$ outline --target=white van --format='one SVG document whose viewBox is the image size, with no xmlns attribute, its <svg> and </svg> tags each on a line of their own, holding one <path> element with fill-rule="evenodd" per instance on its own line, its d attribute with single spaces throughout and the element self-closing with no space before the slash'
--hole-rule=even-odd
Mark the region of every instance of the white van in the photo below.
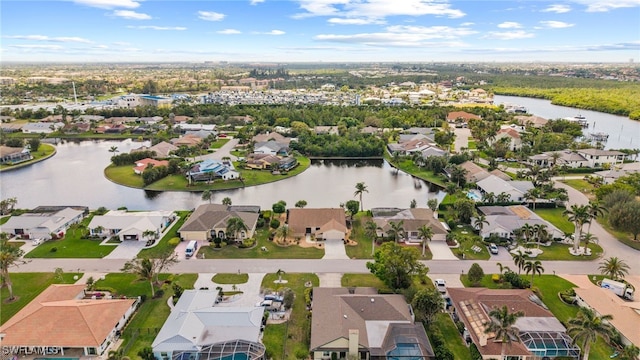
<svg viewBox="0 0 640 360">
<path fill-rule="evenodd" d="M 185 250 L 185 255 L 188 259 L 189 258 L 194 255 L 197 249 L 198 245 L 197 241 L 193 240 L 189 242 Z"/>
</svg>

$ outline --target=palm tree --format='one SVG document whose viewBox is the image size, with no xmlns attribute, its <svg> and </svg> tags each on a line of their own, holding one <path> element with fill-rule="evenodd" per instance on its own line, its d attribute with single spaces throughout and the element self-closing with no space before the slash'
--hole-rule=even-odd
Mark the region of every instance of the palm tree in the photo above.
<svg viewBox="0 0 640 360">
<path fill-rule="evenodd" d="M 531 200 L 533 207 L 534 212 L 535 210 L 536 201 L 540 195 L 540 190 L 536 188 L 531 188 L 533 189 L 529 189 L 524 195 L 525 200 L 527 201 Z"/>
<path fill-rule="evenodd" d="M 500 342 L 502 343 L 500 360 L 505 358 L 506 346 L 511 344 L 511 338 L 517 338 L 518 334 L 518 330 L 513 327 L 518 318 L 524 316 L 524 312 L 520 311 L 513 313 L 509 312 L 508 306 L 502 306 L 502 308 L 495 308 L 489 312 L 490 322 L 486 326 L 485 333 L 494 333 L 495 337 L 495 342 Z"/>
<path fill-rule="evenodd" d="M 24 251 L 20 249 L 20 247 L 9 244 L 8 239 L 2 238 L 0 241 L 0 276 L 2 279 L 2 287 L 6 286 L 9 292 L 8 300 L 11 301 L 15 299 L 15 297 L 13 293 L 12 282 L 9 275 L 9 268 L 14 265 L 21 258 L 24 253 Z"/>
<path fill-rule="evenodd" d="M 203 199 L 201 200 L 208 201 L 210 204 L 213 196 L 213 195 L 211 191 L 209 190 L 205 190 L 205 192 L 204 190 L 201 197 Z"/>
<path fill-rule="evenodd" d="M 589 218 L 588 207 L 585 205 L 581 205 L 573 204 L 570 209 L 566 209 L 563 213 L 564 215 L 568 216 L 569 221 L 573 222 L 575 226 L 575 235 L 573 247 L 574 252 L 577 252 L 579 246 L 580 240 L 582 233 L 582 228 L 585 223 L 589 222 Z"/>
<path fill-rule="evenodd" d="M 491 204 L 495 202 L 496 198 L 495 194 L 492 192 L 487 192 L 489 193 L 484 193 L 482 196 L 482 202 Z"/>
<path fill-rule="evenodd" d="M 591 222 L 596 220 L 598 216 L 603 216 L 607 209 L 599 204 L 600 203 L 591 200 L 587 206 L 587 211 L 589 218 L 587 233 L 589 233 L 590 232 Z"/>
<path fill-rule="evenodd" d="M 367 187 L 365 183 L 363 182 L 358 182 L 355 187 L 356 189 L 355 193 L 354 191 L 354 196 L 359 196 L 361 211 L 363 211 L 363 205 L 362 196 L 364 192 L 369 192 Z"/>
<path fill-rule="evenodd" d="M 398 174 L 400 165 L 400 162 L 402 158 L 402 154 L 400 152 L 396 151 L 392 153 L 392 157 L 391 159 L 393 164 L 395 165 L 396 175 Z"/>
<path fill-rule="evenodd" d="M 425 225 L 424 225 L 418 228 L 418 232 L 419 236 L 422 240 L 422 255 L 424 258 L 426 250 L 426 245 L 427 241 L 431 242 L 434 234 L 434 233 L 432 228 Z"/>
<path fill-rule="evenodd" d="M 281 269 L 278 269 L 278 272 L 277 270 L 276 274 L 278 277 L 278 283 L 282 283 L 282 277 L 285 273 L 285 271 Z"/>
<path fill-rule="evenodd" d="M 518 268 L 518 274 L 521 274 L 521 271 L 528 259 L 528 256 L 520 250 L 519 250 L 514 254 L 512 256 L 515 264 Z"/>
<path fill-rule="evenodd" d="M 539 249 L 540 245 L 542 242 L 546 242 L 549 238 L 549 233 L 547 229 L 547 226 L 542 224 L 535 224 L 534 227 L 536 236 L 537 248 Z"/>
<path fill-rule="evenodd" d="M 544 274 L 544 269 L 541 264 L 542 263 L 538 260 L 534 260 L 536 261 L 529 260 L 523 265 L 523 269 L 527 275 L 528 274 L 531 273 L 532 275 L 531 286 L 533 287 L 534 278 L 535 274 L 542 275 L 543 272 Z"/>
<path fill-rule="evenodd" d="M 122 270 L 124 272 L 130 273 L 138 275 L 140 280 L 148 280 L 151 288 L 151 296 L 154 297 L 155 291 L 153 282 L 155 274 L 155 268 L 153 263 L 149 258 L 145 258 L 129 261 L 125 264 Z"/>
<path fill-rule="evenodd" d="M 456 183 L 457 187 L 461 187 L 461 183 L 463 186 L 465 181 L 466 181 L 465 177 L 467 172 L 467 170 L 459 166 L 455 165 L 451 167 L 449 171 L 451 180 Z"/>
<path fill-rule="evenodd" d="M 116 146 L 111 146 L 109 150 L 107 150 L 115 155 L 115 153 L 119 152 L 118 147 Z"/>
<path fill-rule="evenodd" d="M 587 255 L 587 253 L 588 245 L 592 242 L 597 242 L 598 240 L 598 238 L 594 235 L 588 232 L 583 235 L 582 240 L 585 242 L 583 255 Z"/>
<path fill-rule="evenodd" d="M 639 348 L 633 344 L 624 347 L 622 351 L 619 356 L 619 360 L 637 360 L 639 355 L 640 355 L 640 348 Z"/>
<path fill-rule="evenodd" d="M 374 254 L 375 250 L 375 244 L 377 237 L 377 231 L 381 229 L 380 228 L 374 221 L 370 220 L 368 220 L 365 224 L 364 226 L 365 234 L 371 238 L 372 240 L 372 255 Z"/>
<path fill-rule="evenodd" d="M 404 232 L 405 234 L 405 230 L 403 226 L 404 223 L 402 219 L 401 221 L 397 222 L 391 221 L 389 223 L 390 228 L 387 231 L 387 235 L 391 238 L 396 242 L 401 239 L 405 237 Z"/>
<path fill-rule="evenodd" d="M 576 318 L 569 319 L 568 324 L 567 333 L 573 337 L 574 343 L 580 343 L 583 351 L 583 359 L 588 360 L 591 344 L 595 342 L 598 336 L 600 336 L 608 340 L 613 331 L 612 326 L 607 322 L 613 319 L 613 316 L 607 315 L 599 316 L 595 314 L 593 310 L 587 308 L 581 307 Z"/>
<path fill-rule="evenodd" d="M 282 226 L 277 229 L 276 234 L 281 240 L 282 243 L 284 243 L 285 239 L 291 235 L 292 231 L 288 225 L 284 224 Z"/>
<path fill-rule="evenodd" d="M 143 231 L 142 236 L 143 238 L 147 238 L 149 240 L 152 236 L 154 240 L 155 239 L 157 235 L 157 232 L 153 230 L 150 229 Z"/>
<path fill-rule="evenodd" d="M 562 157 L 562 154 L 559 152 L 555 151 L 551 153 L 550 156 L 552 158 L 553 162 L 551 166 L 551 168 L 554 168 L 556 166 L 557 162 L 558 159 Z"/>
<path fill-rule="evenodd" d="M 510 202 L 511 198 L 511 195 L 505 192 L 500 192 L 496 197 L 496 202 L 501 203 L 506 203 Z"/>
<path fill-rule="evenodd" d="M 611 257 L 600 263 L 599 271 L 604 275 L 609 277 L 614 280 L 623 279 L 627 275 L 629 271 L 629 267 L 624 260 L 619 259 L 616 257 Z"/>
<path fill-rule="evenodd" d="M 232 205 L 232 201 L 229 197 L 225 197 L 224 199 L 223 197 L 222 204 L 228 206 Z"/>
<path fill-rule="evenodd" d="M 431 209 L 434 213 L 437 211 L 438 207 L 438 200 L 434 198 L 435 199 L 430 199 L 427 201 L 427 205 L 429 209 Z"/>
<path fill-rule="evenodd" d="M 103 226 L 99 225 L 100 226 L 95 227 L 92 232 L 97 236 L 99 236 L 103 234 L 101 233 L 105 230 Z"/>
<path fill-rule="evenodd" d="M 521 228 L 523 234 L 525 239 L 525 242 L 528 243 L 533 236 L 534 234 L 534 227 L 528 223 L 525 223 Z"/>
<path fill-rule="evenodd" d="M 227 220 L 227 225 L 226 229 L 227 237 L 229 234 L 233 234 L 233 238 L 237 240 L 237 233 L 243 231 L 247 231 L 248 227 L 247 226 L 242 218 L 236 216 L 231 218 Z"/>
<path fill-rule="evenodd" d="M 489 222 L 486 220 L 486 216 L 484 215 L 478 215 L 475 219 L 473 224 L 474 228 L 475 229 L 479 231 L 479 233 L 481 233 L 483 229 L 485 224 L 489 226 Z"/>
</svg>

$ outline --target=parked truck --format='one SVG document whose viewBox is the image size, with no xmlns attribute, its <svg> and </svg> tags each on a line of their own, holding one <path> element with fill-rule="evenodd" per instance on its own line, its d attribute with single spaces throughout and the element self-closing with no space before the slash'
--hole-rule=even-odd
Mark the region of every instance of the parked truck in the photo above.
<svg viewBox="0 0 640 360">
<path fill-rule="evenodd" d="M 609 279 L 603 279 L 601 283 L 601 288 L 605 288 L 610 290 L 620 297 L 629 300 L 633 300 L 633 296 L 634 290 L 631 286 L 625 283 Z"/>
</svg>

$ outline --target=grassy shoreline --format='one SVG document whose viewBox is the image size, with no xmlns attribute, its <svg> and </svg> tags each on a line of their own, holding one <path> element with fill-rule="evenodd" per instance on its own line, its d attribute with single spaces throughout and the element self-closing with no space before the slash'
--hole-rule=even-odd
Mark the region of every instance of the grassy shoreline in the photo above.
<svg viewBox="0 0 640 360">
<path fill-rule="evenodd" d="M 0 165 L 0 172 L 9 171 L 25 167 L 48 159 L 54 156 L 57 152 L 55 146 L 45 143 L 41 143 L 38 151 L 32 153 L 33 159 L 13 165 Z"/>
</svg>

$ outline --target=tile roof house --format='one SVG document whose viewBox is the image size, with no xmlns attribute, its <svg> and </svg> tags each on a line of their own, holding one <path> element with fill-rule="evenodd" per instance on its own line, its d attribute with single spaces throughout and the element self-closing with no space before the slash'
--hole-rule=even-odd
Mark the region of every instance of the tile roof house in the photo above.
<svg viewBox="0 0 640 360">
<path fill-rule="evenodd" d="M 275 155 L 282 156 L 288 156 L 290 151 L 288 143 L 279 142 L 274 140 L 271 140 L 263 142 L 256 142 L 254 145 L 254 153 L 263 154 Z"/>
<path fill-rule="evenodd" d="M 145 171 L 150 164 L 154 167 L 164 166 L 167 167 L 169 166 L 169 161 L 165 160 L 157 160 L 149 158 L 144 158 L 146 159 L 142 159 L 135 162 L 135 166 L 133 169 L 136 174 L 140 175 Z"/>
<path fill-rule="evenodd" d="M 632 162 L 630 163 L 620 164 L 613 167 L 611 169 L 597 172 L 593 173 L 603 179 L 604 184 L 608 184 L 612 183 L 620 177 L 629 175 L 633 173 L 640 173 L 640 162 Z"/>
<path fill-rule="evenodd" d="M 475 183 L 488 177 L 491 175 L 494 175 L 503 180 L 507 181 L 512 180 L 510 176 L 497 169 L 490 172 L 471 161 L 467 161 L 459 165 L 462 168 L 466 171 L 465 176 L 467 182 L 471 183 Z"/>
<path fill-rule="evenodd" d="M 511 151 L 516 151 L 521 148 L 523 144 L 521 136 L 521 132 L 524 131 L 524 128 L 521 129 L 514 125 L 509 126 L 501 128 L 496 134 L 495 139 L 492 140 L 491 143 L 492 144 L 499 141 L 507 141 L 509 145 L 508 146 Z"/>
<path fill-rule="evenodd" d="M 237 179 L 241 176 L 235 169 L 231 161 L 225 160 L 205 159 L 205 160 L 192 166 L 189 170 L 186 175 L 190 181 L 212 181 L 216 179 L 229 180 Z"/>
<path fill-rule="evenodd" d="M 182 240 L 188 241 L 192 240 L 203 241 L 211 240 L 215 237 L 221 238 L 225 238 L 229 237 L 227 233 L 227 221 L 234 217 L 238 217 L 243 220 L 248 229 L 239 233 L 238 237 L 240 240 L 253 237 L 255 232 L 260 210 L 255 206 L 231 206 L 216 204 L 202 204 L 189 217 L 178 231 Z"/>
<path fill-rule="evenodd" d="M 442 223 L 434 216 L 434 212 L 430 209 L 424 208 L 401 209 L 397 208 L 372 208 L 373 220 L 378 226 L 377 236 L 381 237 L 386 235 L 387 231 L 391 228 L 390 222 L 398 223 L 402 221 L 406 236 L 403 240 L 407 242 L 421 242 L 419 235 L 419 227 L 426 226 L 432 229 L 434 234 L 432 241 L 445 241 L 448 231 Z"/>
<path fill-rule="evenodd" d="M 191 135 L 185 135 L 178 138 L 174 138 L 170 140 L 171 144 L 177 147 L 183 146 L 192 147 L 197 146 L 201 143 L 203 139 L 197 136 Z"/>
<path fill-rule="evenodd" d="M 347 232 L 345 212 L 343 208 L 293 208 L 287 210 L 287 217 L 286 222 L 292 232 L 292 237 L 304 237 L 308 235 L 313 235 L 318 240 L 340 239 L 344 240 Z"/>
<path fill-rule="evenodd" d="M 494 333 L 486 333 L 485 329 L 491 320 L 489 314 L 493 309 L 507 306 L 510 312 L 522 311 L 525 315 L 518 318 L 513 326 L 518 332 L 517 338 L 512 340 L 510 345 L 505 346 L 505 358 L 529 360 L 546 358 L 551 359 L 560 356 L 571 359 L 579 359 L 580 349 L 572 343 L 571 337 L 566 334 L 566 329 L 562 324 L 530 290 L 510 289 L 510 290 L 478 288 L 449 288 L 448 291 L 454 307 L 453 317 L 463 322 L 472 342 L 475 344 L 483 359 L 497 359 L 502 357 L 502 342 L 496 339 Z"/>
<path fill-rule="evenodd" d="M 604 164 L 609 166 L 614 164 L 623 163 L 625 158 L 625 154 L 619 151 L 613 150 L 605 150 L 593 148 L 588 149 L 582 149 L 576 150 L 577 153 L 585 158 L 589 167 L 594 168 L 601 168 Z"/>
<path fill-rule="evenodd" d="M 313 129 L 316 134 L 321 134 L 338 135 L 339 133 L 338 126 L 315 126 Z"/>
<path fill-rule="evenodd" d="M 238 340 L 254 344 L 255 350 L 265 350 L 264 345 L 260 344 L 262 320 L 264 313 L 264 307 L 228 307 L 216 306 L 219 294 L 218 290 L 185 290 L 174 307 L 151 345 L 156 359 L 171 359 L 182 352 L 181 358 L 188 359 L 190 354 L 198 359 L 196 354 L 205 349 L 211 349 L 210 346 L 227 347 L 227 355 L 232 357 L 234 354 L 233 350 Z M 242 357 L 243 359 L 252 360 L 253 358 Z"/>
<path fill-rule="evenodd" d="M 415 322 L 413 311 L 402 295 L 386 295 L 378 294 L 375 288 L 313 288 L 313 294 L 310 348 L 313 360 L 332 359 L 332 352 L 339 358 L 353 357 L 360 359 L 395 359 L 404 356 L 413 359 L 435 359 L 434 353 L 422 324 Z"/>
<path fill-rule="evenodd" d="M 531 226 L 538 225 L 545 225 L 550 235 L 554 238 L 563 238 L 565 234 L 561 230 L 542 218 L 525 206 L 519 205 L 512 206 L 481 206 L 477 209 L 485 215 L 488 223 L 483 226 L 480 234 L 483 238 L 487 238 L 496 233 L 499 237 L 511 239 L 515 238 L 514 230 L 518 229 L 527 224 Z"/>
<path fill-rule="evenodd" d="M 252 139 L 252 141 L 256 143 L 270 141 L 268 140 L 273 140 L 277 142 L 282 143 L 288 144 L 291 142 L 292 138 L 286 137 L 276 132 L 269 132 L 271 133 L 263 134 L 259 134 L 255 135 Z"/>
<path fill-rule="evenodd" d="M 54 212 L 30 213 L 26 213 L 19 216 L 13 216 L 4 224 L 0 226 L 1 231 L 27 239 L 52 239 L 51 234 L 61 235 L 73 224 L 78 223 L 86 216 L 84 211 L 75 209 L 70 207 L 65 208 Z"/>
<path fill-rule="evenodd" d="M 548 119 L 533 115 L 531 116 L 521 115 L 517 115 L 519 116 L 514 116 L 514 119 L 520 124 L 526 126 L 530 126 L 538 128 L 544 127 L 548 122 Z"/>
<path fill-rule="evenodd" d="M 139 300 L 135 299 L 86 299 L 84 295 L 85 284 L 69 285 L 55 284 L 50 286 L 1 326 L 0 331 L 3 335 L 2 344 L 5 349 L 14 349 L 19 354 L 27 355 L 27 349 L 34 347 L 46 349 L 64 357 L 64 351 L 74 350 L 79 351 L 85 356 L 95 356 L 103 354 L 111 342 L 115 341 L 116 333 L 123 329 L 128 319 L 134 312 Z"/>
<path fill-rule="evenodd" d="M 155 145 L 149 147 L 143 146 L 139 148 L 131 150 L 131 152 L 144 151 L 152 151 L 156 153 L 155 158 L 168 158 L 171 152 L 179 149 L 178 147 L 168 142 L 163 141 Z"/>
<path fill-rule="evenodd" d="M 172 211 L 159 211 L 131 212 L 120 210 L 112 210 L 103 215 L 97 215 L 92 218 L 88 226 L 91 235 L 103 237 L 118 237 L 120 241 L 131 240 L 145 241 L 147 240 L 143 233 L 150 230 L 155 232 L 158 235 L 164 231 L 176 218 L 176 214 Z"/>
<path fill-rule="evenodd" d="M 476 119 L 477 120 L 481 119 L 481 117 L 477 115 L 462 111 L 454 111 L 456 112 L 451 112 L 447 114 L 447 121 L 451 123 L 454 122 L 459 122 L 461 121 L 466 123 L 467 122 L 472 119 Z"/>
</svg>

